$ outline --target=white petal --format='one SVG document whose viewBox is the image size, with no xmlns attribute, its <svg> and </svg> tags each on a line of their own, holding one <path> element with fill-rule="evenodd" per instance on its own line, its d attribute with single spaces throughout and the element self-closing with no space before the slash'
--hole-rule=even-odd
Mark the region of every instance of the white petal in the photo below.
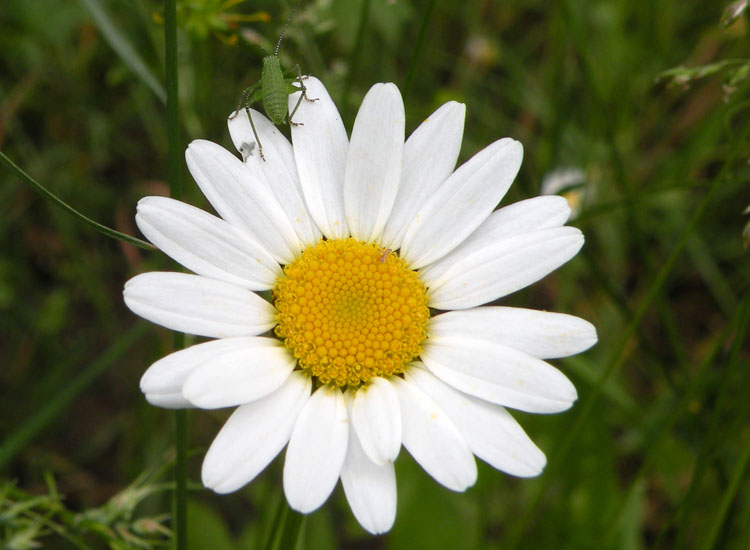
<svg viewBox="0 0 750 550">
<path fill-rule="evenodd" d="M 414 270 L 424 266 L 447 254 L 473 232 L 489 215 L 508 190 L 521 165 L 523 150 L 520 143 L 510 138 L 505 138 L 495 142 L 479 152 L 459 168 L 439 187 L 419 210 L 405 233 L 400 253 Z"/>
<path fill-rule="evenodd" d="M 317 78 L 311 76 L 304 80 L 308 98 L 316 100 L 312 102 L 303 99 L 293 119 L 296 125 L 292 125 L 291 130 L 295 157 L 301 186 L 310 214 L 324 235 L 330 239 L 348 237 L 348 230 L 343 199 L 343 184 L 348 145 L 348 140 L 345 128 L 337 109 L 324 86 Z M 297 104 L 301 93 L 296 93 L 289 96 L 290 112 Z"/>
<path fill-rule="evenodd" d="M 410 136 L 404 145 L 402 174 L 397 197 L 383 234 L 382 244 L 394 250 L 399 249 L 408 225 L 412 222 L 420 208 L 453 171 L 460 152 L 465 118 L 465 105 L 452 101 L 443 105 L 428 117 Z"/>
<path fill-rule="evenodd" d="M 214 357 L 228 352 L 232 352 L 250 346 L 255 337 L 241 337 L 239 338 L 225 338 L 194 345 L 170 354 L 152 364 L 145 372 L 140 381 L 140 388 L 150 403 L 167 408 L 186 408 L 194 406 L 182 396 L 182 388 L 189 375 L 199 367 Z"/>
<path fill-rule="evenodd" d="M 149 394 L 145 394 L 146 400 L 152 405 L 163 408 L 170 409 L 177 409 L 192 408 L 193 406 L 182 396 L 181 391 L 177 393 Z"/>
<path fill-rule="evenodd" d="M 197 407 L 209 409 L 233 406 L 251 402 L 272 393 L 284 383 L 296 365 L 296 359 L 278 340 L 270 338 L 255 338 L 246 340 L 246 345 L 214 356 L 195 369 L 187 378 L 182 388 L 182 392 L 185 398 Z"/>
<path fill-rule="evenodd" d="M 398 397 L 391 383 L 384 378 L 376 377 L 371 383 L 358 389 L 355 396 L 351 413 L 351 419 L 360 441 L 365 452 L 372 461 L 378 464 L 394 461 L 398 455 L 401 445 L 401 418 Z"/>
<path fill-rule="evenodd" d="M 431 318 L 429 322 L 429 334 L 436 338 L 454 336 L 479 338 L 510 347 L 541 359 L 565 357 L 579 353 L 593 346 L 597 341 L 596 329 L 592 324 L 580 318 L 565 314 L 510 307 L 491 306 L 448 312 Z"/>
<path fill-rule="evenodd" d="M 513 236 L 542 229 L 562 226 L 567 220 L 570 214 L 570 208 L 567 200 L 562 197 L 554 196 L 543 196 L 520 201 L 499 209 L 491 214 L 461 245 L 445 256 L 420 270 L 421 277 L 426 281 L 436 280 L 451 266 L 489 244 L 495 243 Z"/>
<path fill-rule="evenodd" d="M 311 389 L 311 379 L 299 371 L 291 374 L 285 383 L 273 393 L 259 400 L 239 407 L 227 421 L 214 440 L 205 457 L 202 468 L 202 480 L 204 485 L 216 492 L 224 494 L 237 490 L 254 479 L 281 450 L 288 441 L 294 424 L 302 408 L 309 398 Z"/>
<path fill-rule="evenodd" d="M 392 463 L 376 464 L 370 460 L 361 445 L 353 425 L 350 425 L 347 453 L 341 472 L 341 480 L 344 491 L 350 506 L 355 517 L 364 529 L 373 534 L 380 534 L 389 531 L 395 521 L 397 499 L 395 471 Z"/>
<path fill-rule="evenodd" d="M 563 226 L 570 216 L 570 207 L 568 202 L 565 198 L 557 196 L 540 196 L 519 201 L 499 209 L 492 213 L 488 219 L 477 229 L 470 239 L 492 236 L 496 239 L 506 238 L 510 236 L 546 228 Z"/>
<path fill-rule="evenodd" d="M 302 410 L 294 427 L 287 450 L 283 473 L 283 485 L 285 494 L 291 508 L 303 513 L 312 512 L 323 504 L 335 487 L 346 455 L 349 426 L 346 404 L 342 392 L 336 387 L 322 386 L 315 392 Z"/>
<path fill-rule="evenodd" d="M 540 413 L 553 413 L 568 409 L 577 398 L 575 387 L 559 370 L 541 360 L 506 346 L 479 339 L 464 337 L 428 338 L 421 357 L 428 369 L 440 379 L 459 390 L 494 403 L 529 412 Z"/>
<path fill-rule="evenodd" d="M 357 115 L 353 128 L 347 156 L 344 186 L 344 204 L 351 235 L 356 239 L 368 242 L 378 240 L 393 206 L 398 190 L 402 166 L 405 118 L 403 102 L 398 88 L 393 83 L 381 84 L 373 85 L 365 97 Z"/>
<path fill-rule="evenodd" d="M 261 141 L 264 152 L 265 161 L 256 153 L 247 156 L 248 144 L 255 143 L 256 139 L 249 122 L 247 112 L 243 109 L 233 119 L 231 115 L 228 121 L 229 131 L 235 146 L 245 158 L 245 164 L 251 172 L 254 179 L 265 181 L 290 220 L 301 242 L 306 245 L 315 244 L 321 237 L 320 232 L 310 216 L 303 198 L 292 147 L 284 135 L 262 114 L 250 108 L 256 130 Z"/>
<path fill-rule="evenodd" d="M 485 246 L 454 264 L 435 280 L 426 280 L 429 290 L 429 306 L 438 309 L 463 309 L 477 306 L 510 294 L 539 280 L 575 256 L 583 245 L 584 239 L 579 229 L 571 227 L 560 227 L 536 231 L 508 238 L 498 242 L 487 242 Z"/>
<path fill-rule="evenodd" d="M 165 197 L 147 197 L 139 200 L 136 219 L 139 229 L 157 247 L 182 265 L 200 275 L 220 280 L 253 290 L 269 290 L 281 272 L 279 265 L 269 253 L 242 231 L 222 220 L 190 205 Z"/>
<path fill-rule="evenodd" d="M 428 395 L 447 414 L 457 427 L 475 455 L 495 468 L 520 477 L 531 477 L 540 474 L 546 463 L 545 455 L 533 442 L 514 418 L 502 407 L 457 391 L 444 383 L 422 368 L 411 368 L 406 374 L 406 380 L 416 385 Z"/>
<path fill-rule="evenodd" d="M 244 229 L 283 265 L 289 263 L 296 257 L 303 247 L 286 213 L 274 196 L 265 180 L 255 178 L 243 163 L 228 151 L 216 144 L 205 140 L 195 140 L 188 147 L 186 154 L 187 165 L 193 177 L 205 196 L 221 216 L 230 223 Z"/>
<path fill-rule="evenodd" d="M 123 294 L 125 303 L 133 312 L 150 321 L 176 331 L 202 336 L 222 338 L 236 336 L 253 336 L 264 332 L 276 325 L 275 308 L 253 292 L 225 282 L 188 274 L 164 272 L 149 272 L 137 276 L 126 282 Z"/>
<path fill-rule="evenodd" d="M 427 395 L 414 385 L 399 378 L 393 378 L 400 402 L 403 422 L 403 445 L 428 474 L 447 488 L 456 491 L 463 491 L 475 483 L 477 474 L 474 458 L 466 442 L 456 427 L 442 410 Z"/>
</svg>

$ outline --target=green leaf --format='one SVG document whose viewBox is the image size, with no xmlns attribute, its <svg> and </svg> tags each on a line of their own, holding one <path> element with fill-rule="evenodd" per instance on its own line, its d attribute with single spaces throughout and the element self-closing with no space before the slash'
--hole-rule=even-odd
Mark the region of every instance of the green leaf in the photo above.
<svg viewBox="0 0 750 550">
<path fill-rule="evenodd" d="M 190 499 L 188 502 L 188 514 L 190 521 L 187 525 L 187 538 L 190 542 L 190 546 L 195 549 L 210 548 L 213 550 L 233 550 L 235 547 L 227 525 L 222 517 L 211 507 L 195 499 Z"/>
<path fill-rule="evenodd" d="M 12 172 L 45 197 L 64 209 L 85 223 L 91 226 L 101 233 L 113 238 L 120 240 L 146 250 L 155 250 L 154 246 L 142 240 L 112 229 L 93 220 L 78 211 L 48 190 L 24 171 L 9 158 L 4 153 L 0 152 L 0 163 L 6 166 Z"/>
<path fill-rule="evenodd" d="M 120 57 L 123 61 L 143 83 L 150 88 L 162 103 L 166 103 L 166 90 L 138 54 L 126 37 L 117 27 L 100 0 L 80 0 L 89 13 L 105 39 Z"/>
</svg>

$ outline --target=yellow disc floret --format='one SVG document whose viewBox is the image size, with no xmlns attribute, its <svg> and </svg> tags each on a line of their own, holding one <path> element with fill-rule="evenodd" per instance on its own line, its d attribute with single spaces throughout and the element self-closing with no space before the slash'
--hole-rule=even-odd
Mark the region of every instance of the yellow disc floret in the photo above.
<svg viewBox="0 0 750 550">
<path fill-rule="evenodd" d="M 285 267 L 273 290 L 273 300 L 278 312 L 276 334 L 297 359 L 299 366 L 321 382 L 356 388 L 373 377 L 403 373 L 408 363 L 421 353 L 429 314 L 425 287 L 416 272 L 409 269 L 405 261 L 396 254 L 375 244 L 368 244 L 350 239 L 322 241 L 304 250 L 298 258 Z"/>
</svg>

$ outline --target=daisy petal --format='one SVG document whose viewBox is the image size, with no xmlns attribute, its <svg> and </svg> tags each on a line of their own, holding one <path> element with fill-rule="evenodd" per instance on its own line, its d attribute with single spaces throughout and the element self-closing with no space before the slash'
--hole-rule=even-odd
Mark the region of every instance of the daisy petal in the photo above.
<svg viewBox="0 0 750 550">
<path fill-rule="evenodd" d="M 409 137 L 404 146 L 403 155 L 403 165 L 397 198 L 387 222 L 382 239 L 382 244 L 394 250 L 399 249 L 408 225 L 413 221 L 418 210 L 453 171 L 461 148 L 466 105 L 452 101 L 443 105 L 428 117 Z"/>
<path fill-rule="evenodd" d="M 400 253 L 414 270 L 424 266 L 447 254 L 473 232 L 489 215 L 505 194 L 520 168 L 523 152 L 521 143 L 509 138 L 504 138 L 485 148 L 460 167 L 437 189 L 417 213 L 405 233 Z"/>
<path fill-rule="evenodd" d="M 583 245 L 584 239 L 579 229 L 571 227 L 557 227 L 511 237 L 498 242 L 486 242 L 484 246 L 472 254 L 456 262 L 437 279 L 424 279 L 430 288 L 429 306 L 438 309 L 464 309 L 480 305 L 510 294 L 539 280 L 575 256 Z"/>
<path fill-rule="evenodd" d="M 294 424 L 302 408 L 310 397 L 311 379 L 299 372 L 291 374 L 283 385 L 271 394 L 257 401 L 238 407 L 224 425 L 212 443 L 204 459 L 201 476 L 204 485 L 218 493 L 230 493 L 240 488 L 254 479 L 281 450 L 288 441 Z"/>
<path fill-rule="evenodd" d="M 494 243 L 513 236 L 542 229 L 562 226 L 567 220 L 570 214 L 570 209 L 568 201 L 562 197 L 554 196 L 544 196 L 520 201 L 499 209 L 491 214 L 461 245 L 448 254 L 420 270 L 420 274 L 425 281 L 436 280 L 451 266 L 489 244 Z"/>
<path fill-rule="evenodd" d="M 440 379 L 458 390 L 494 403 L 532 413 L 554 413 L 568 409 L 577 398 L 575 387 L 559 370 L 541 360 L 506 346 L 475 338 L 444 337 L 428 339 L 421 357 L 427 368 Z"/>
<path fill-rule="evenodd" d="M 204 362 L 187 377 L 182 389 L 183 396 L 195 406 L 206 409 L 234 406 L 254 401 L 271 393 L 283 384 L 296 365 L 296 359 L 279 341 L 271 338 L 253 338 L 247 340 L 245 346 L 218 354 Z"/>
<path fill-rule="evenodd" d="M 393 464 L 387 463 L 378 465 L 370 460 L 360 444 L 354 426 L 350 424 L 349 433 L 349 439 L 346 457 L 341 472 L 341 481 L 348 502 L 354 515 L 363 528 L 373 534 L 380 534 L 390 530 L 395 520 L 397 501 L 396 480 Z"/>
<path fill-rule="evenodd" d="M 296 169 L 292 146 L 286 138 L 270 120 L 259 112 L 250 109 L 251 116 L 263 148 L 265 160 L 262 160 L 258 154 L 248 150 L 256 140 L 246 110 L 242 109 L 238 114 L 229 115 L 228 126 L 234 145 L 243 156 L 245 164 L 251 172 L 253 179 L 260 181 L 264 180 L 291 222 L 300 241 L 305 245 L 315 244 L 321 237 L 320 232 L 310 216 L 304 201 Z"/>
<path fill-rule="evenodd" d="M 291 508 L 303 513 L 312 512 L 323 504 L 336 486 L 346 454 L 349 428 L 347 410 L 343 394 L 337 387 L 321 386 L 312 396 L 302 410 L 292 432 L 287 450 L 283 473 L 283 485 L 285 494 Z"/>
<path fill-rule="evenodd" d="M 211 215 L 202 210 L 170 198 L 153 196 L 141 199 L 138 204 L 136 222 L 142 233 L 161 250 L 185 267 L 200 275 L 220 280 L 253 290 L 269 290 L 281 272 L 279 265 L 269 253 L 240 230 L 221 219 Z"/>
<path fill-rule="evenodd" d="M 381 464 L 394 461 L 398 455 L 401 445 L 401 418 L 398 397 L 391 383 L 384 378 L 376 377 L 369 384 L 358 389 L 354 398 L 351 414 L 352 423 L 358 434 L 358 439 L 368 457 L 376 464 Z"/>
<path fill-rule="evenodd" d="M 458 428 L 474 454 L 495 468 L 520 477 L 532 477 L 540 474 L 546 463 L 545 455 L 533 442 L 514 418 L 502 407 L 468 395 L 453 389 L 422 368 L 412 368 L 405 374 L 406 380 L 416 385 L 438 404 Z"/>
<path fill-rule="evenodd" d="M 140 388 L 150 403 L 167 408 L 188 408 L 193 406 L 182 394 L 182 388 L 189 375 L 199 367 L 214 357 L 245 348 L 256 338 L 253 337 L 245 338 L 224 338 L 194 345 L 170 354 L 152 364 L 143 375 L 140 382 Z"/>
<path fill-rule="evenodd" d="M 492 213 L 490 217 L 474 232 L 477 237 L 492 236 L 497 239 L 505 238 L 514 235 L 546 228 L 563 226 L 567 221 L 571 212 L 569 203 L 564 197 L 556 196 L 540 196 L 522 200 L 504 207 Z"/>
<path fill-rule="evenodd" d="M 394 377 L 394 385 L 398 394 L 402 413 L 403 425 L 403 445 L 428 474 L 447 488 L 456 491 L 463 491 L 475 483 L 477 474 L 476 464 L 473 455 L 466 442 L 456 427 L 442 410 L 423 392 L 412 383 Z"/>
<path fill-rule="evenodd" d="M 126 305 L 136 314 L 152 322 L 176 331 L 202 336 L 221 338 L 236 336 L 252 336 L 265 332 L 276 324 L 274 307 L 251 291 L 220 281 L 183 273 L 151 272 L 136 276 L 126 283 L 123 294 Z"/>
<path fill-rule="evenodd" d="M 179 409 L 192 408 L 193 406 L 182 396 L 181 392 L 168 394 L 167 393 L 159 394 L 146 394 L 145 396 L 147 401 L 152 405 L 163 408 L 170 409 Z"/>
<path fill-rule="evenodd" d="M 565 314 L 511 307 L 489 306 L 449 312 L 433 317 L 430 321 L 429 329 L 430 335 L 437 338 L 453 336 L 478 338 L 510 347 L 541 359 L 565 357 L 580 353 L 594 345 L 597 341 L 596 329 L 592 324 L 580 318 Z"/>
<path fill-rule="evenodd" d="M 279 263 L 285 264 L 291 262 L 302 249 L 302 245 L 287 215 L 274 196 L 265 180 L 254 179 L 245 165 L 231 153 L 215 143 L 203 140 L 195 140 L 188 147 L 186 154 L 187 165 L 193 177 L 203 193 L 222 218 L 234 225 L 245 229 L 250 236 L 270 252 Z"/>
<path fill-rule="evenodd" d="M 362 241 L 373 241 L 379 238 L 391 211 L 398 191 L 402 165 L 405 117 L 403 104 L 399 90 L 394 84 L 375 84 L 368 92 L 361 105 L 353 127 L 346 163 L 344 186 L 344 203 L 351 236 Z"/>
<path fill-rule="evenodd" d="M 348 144 L 346 131 L 338 111 L 324 86 L 317 78 L 311 76 L 304 81 L 308 97 L 315 102 L 302 100 L 293 118 L 295 123 L 291 127 L 294 154 L 302 190 L 312 217 L 327 239 L 348 237 L 348 230 L 343 199 L 343 186 Z M 301 93 L 296 93 L 289 96 L 290 113 L 298 103 Z"/>
</svg>

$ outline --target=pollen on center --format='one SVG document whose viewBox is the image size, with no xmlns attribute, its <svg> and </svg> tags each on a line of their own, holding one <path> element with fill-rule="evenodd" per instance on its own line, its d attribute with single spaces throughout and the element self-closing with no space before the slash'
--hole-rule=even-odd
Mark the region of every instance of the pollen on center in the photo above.
<svg viewBox="0 0 750 550">
<path fill-rule="evenodd" d="M 323 383 L 334 383 L 341 387 L 357 387 L 374 377 L 403 373 L 408 363 L 421 353 L 429 317 L 426 289 L 416 272 L 411 270 L 397 254 L 372 243 L 364 243 L 350 238 L 322 241 L 304 250 L 301 255 L 285 268 L 272 291 L 274 304 L 278 311 L 276 334 L 297 359 L 299 366 Z"/>
</svg>

